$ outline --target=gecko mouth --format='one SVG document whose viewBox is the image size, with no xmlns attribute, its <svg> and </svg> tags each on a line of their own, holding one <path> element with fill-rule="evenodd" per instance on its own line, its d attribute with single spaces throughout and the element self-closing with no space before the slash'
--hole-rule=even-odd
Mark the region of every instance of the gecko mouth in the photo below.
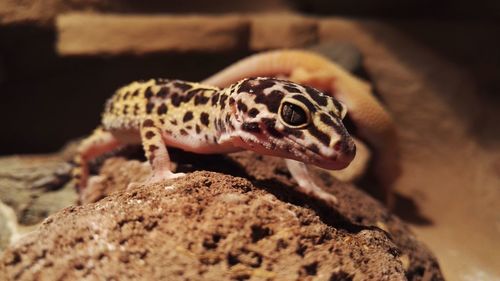
<svg viewBox="0 0 500 281">
<path fill-rule="evenodd" d="M 242 147 L 256 152 L 262 154 L 281 157 L 285 158 L 289 158 L 309 164 L 315 165 L 322 168 L 332 170 L 339 170 L 348 166 L 354 157 L 354 153 L 344 153 L 337 151 L 331 156 L 325 156 L 299 143 L 295 140 L 285 135 L 283 142 L 277 143 L 268 140 L 273 139 L 269 134 L 263 134 L 259 136 L 253 135 L 257 139 L 237 137 L 235 141 L 236 146 Z"/>
<path fill-rule="evenodd" d="M 335 152 L 331 157 L 324 156 L 315 151 L 300 144 L 292 138 L 286 137 L 287 140 L 295 144 L 292 153 L 297 156 L 297 160 L 301 161 L 307 164 L 312 164 L 325 169 L 337 170 L 345 168 L 350 164 L 354 157 L 354 153 L 345 153 Z M 296 147 L 303 147 L 306 149 L 299 149 Z"/>
</svg>

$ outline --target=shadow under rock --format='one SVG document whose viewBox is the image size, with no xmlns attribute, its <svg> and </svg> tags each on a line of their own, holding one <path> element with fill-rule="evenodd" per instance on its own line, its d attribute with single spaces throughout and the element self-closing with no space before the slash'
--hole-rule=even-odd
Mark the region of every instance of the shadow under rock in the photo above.
<svg viewBox="0 0 500 281">
<path fill-rule="evenodd" d="M 395 205 L 393 211 L 396 215 L 406 222 L 412 224 L 420 226 L 430 226 L 434 224 L 432 220 L 421 213 L 418 206 L 412 198 L 404 196 L 404 195 L 396 193 L 395 196 Z"/>
</svg>

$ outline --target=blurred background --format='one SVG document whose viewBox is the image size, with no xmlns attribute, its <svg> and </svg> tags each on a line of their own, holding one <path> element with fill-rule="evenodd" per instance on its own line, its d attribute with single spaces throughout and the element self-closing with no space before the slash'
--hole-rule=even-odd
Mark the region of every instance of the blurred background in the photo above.
<svg viewBox="0 0 500 281">
<path fill-rule="evenodd" d="M 58 150 L 69 141 L 87 134 L 98 124 L 105 99 L 117 88 L 134 80 L 155 77 L 176 78 L 198 82 L 237 60 L 255 52 L 279 48 L 314 48 L 318 45 L 331 44 L 336 51 L 335 56 L 351 71 L 370 81 L 376 92 L 395 118 L 400 133 L 403 159 L 403 174 L 397 184 L 398 202 L 396 213 L 412 226 L 416 233 L 437 255 L 445 275 L 450 280 L 500 280 L 500 129 L 500 96 L 500 2 L 493 0 L 471 1 L 400 1 L 392 0 L 360 1 L 324 0 L 186 1 L 174 5 L 172 1 L 48 0 L 1 0 L 0 6 L 0 155 L 46 153 Z"/>
</svg>

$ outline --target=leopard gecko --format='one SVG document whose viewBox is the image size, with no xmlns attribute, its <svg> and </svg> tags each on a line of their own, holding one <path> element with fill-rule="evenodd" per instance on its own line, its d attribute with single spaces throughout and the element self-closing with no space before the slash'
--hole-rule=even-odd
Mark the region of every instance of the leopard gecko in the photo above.
<svg viewBox="0 0 500 281">
<path fill-rule="evenodd" d="M 394 203 L 393 186 L 401 172 L 399 145 L 395 123 L 390 114 L 371 92 L 371 88 L 369 84 L 351 75 L 326 57 L 310 51 L 294 49 L 282 49 L 258 53 L 245 58 L 231 65 L 206 79 L 201 83 L 222 87 L 229 85 L 245 77 L 257 76 L 280 77 L 304 85 L 312 86 L 326 94 L 333 96 L 349 108 L 349 116 L 354 124 L 358 136 L 372 148 L 375 154 L 373 165 L 373 171 L 377 179 L 386 202 L 391 207 Z"/>
<path fill-rule="evenodd" d="M 88 175 L 88 162 L 102 154 L 125 145 L 142 143 L 145 155 L 153 170 L 152 176 L 147 182 L 152 183 L 185 175 L 172 171 L 167 146 L 202 154 L 237 152 L 243 150 L 249 150 L 262 154 L 285 158 L 290 172 L 298 183 L 300 191 L 331 203 L 336 203 L 336 199 L 333 195 L 322 190 L 310 179 L 304 163 L 313 164 L 326 169 L 342 169 L 349 165 L 355 155 L 355 145 L 343 124 L 342 119 L 346 113 L 346 107 L 336 100 L 311 87 L 301 85 L 288 81 L 271 78 L 258 77 L 244 79 L 223 89 L 202 84 L 178 80 L 154 79 L 132 83 L 121 88 L 107 101 L 102 117 L 101 125 L 79 145 L 74 162 L 73 176 L 79 189 L 86 187 Z"/>
</svg>

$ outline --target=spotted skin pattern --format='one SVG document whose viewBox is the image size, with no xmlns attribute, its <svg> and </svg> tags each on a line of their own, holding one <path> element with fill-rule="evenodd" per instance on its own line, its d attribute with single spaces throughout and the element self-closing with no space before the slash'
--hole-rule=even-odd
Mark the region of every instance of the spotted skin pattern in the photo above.
<svg viewBox="0 0 500 281">
<path fill-rule="evenodd" d="M 261 154 L 287 158 L 290 171 L 297 181 L 301 191 L 333 203 L 337 202 L 334 196 L 323 191 L 312 182 L 303 163 L 312 164 L 329 169 L 343 169 L 352 161 L 355 154 L 354 143 L 342 123 L 342 119 L 346 113 L 346 108 L 339 102 L 313 88 L 274 78 L 247 78 L 223 89 L 205 85 L 177 80 L 153 79 L 141 82 L 134 82 L 119 89 L 106 103 L 101 126 L 82 142 L 78 149 L 73 176 L 80 190 L 86 186 L 88 175 L 88 161 L 106 152 L 127 144 L 142 143 L 146 157 L 153 170 L 153 175 L 149 182 L 156 182 L 184 175 L 172 172 L 167 147 L 174 147 L 193 152 L 206 154 L 217 153 L 229 153 L 244 150 L 251 150 Z"/>
</svg>

